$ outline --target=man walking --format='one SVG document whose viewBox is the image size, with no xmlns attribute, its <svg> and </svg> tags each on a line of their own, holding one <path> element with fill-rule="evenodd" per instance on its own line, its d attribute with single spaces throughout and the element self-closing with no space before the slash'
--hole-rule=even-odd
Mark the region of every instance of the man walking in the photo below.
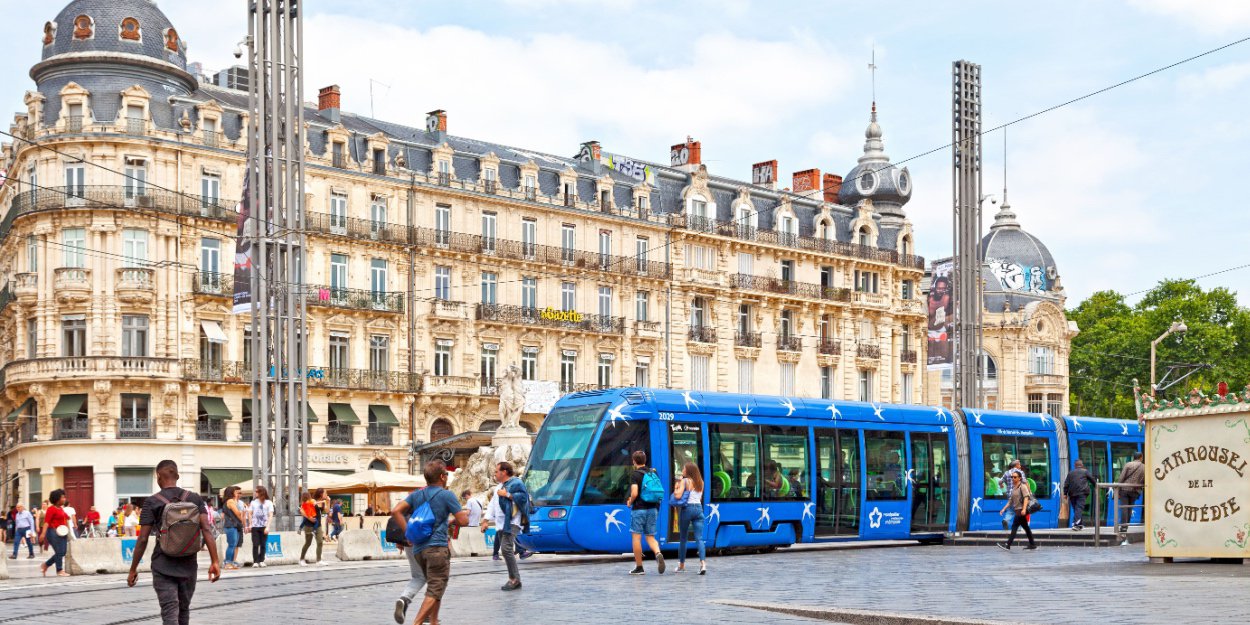
<svg viewBox="0 0 1250 625">
<path fill-rule="evenodd" d="M 175 462 L 169 459 L 160 461 L 156 468 L 157 483 L 161 490 L 144 501 L 139 521 L 139 530 L 127 582 L 130 587 L 135 586 L 138 578 L 138 568 L 154 526 L 157 528 L 157 540 L 152 559 L 152 581 L 160 606 L 163 625 L 189 625 L 190 603 L 196 587 L 197 555 L 201 545 L 207 546 L 210 559 L 208 580 L 215 583 L 220 577 L 220 563 L 203 499 L 197 494 L 178 487 L 179 473 Z M 172 514 L 166 514 L 167 506 L 176 506 L 168 511 Z M 184 504 L 193 504 L 193 509 Z M 198 529 L 191 526 L 198 523 Z"/>
<path fill-rule="evenodd" d="M 495 519 L 497 531 L 495 540 L 501 544 L 501 550 L 509 575 L 509 580 L 500 588 L 504 591 L 512 591 L 522 588 L 517 561 L 517 545 L 516 538 L 518 531 L 528 531 L 528 516 L 529 496 L 521 480 L 514 476 L 514 468 L 509 462 L 501 462 L 496 465 L 495 479 L 501 485 L 496 494 L 499 500 L 500 515 Z"/>
<path fill-rule="evenodd" d="M 422 505 L 428 503 L 435 522 L 430 538 L 422 544 L 400 544 L 406 553 L 410 568 L 411 579 L 395 605 L 394 619 L 402 625 L 408 607 L 423 585 L 426 589 L 425 597 L 414 620 L 414 625 L 420 625 L 428 620 L 429 625 L 439 625 L 438 614 L 450 574 L 450 551 L 448 545 L 448 518 L 455 515 L 451 524 L 463 527 L 468 524 L 468 512 L 462 509 L 456 496 L 446 489 L 447 473 L 444 461 L 432 460 L 425 464 L 423 472 L 427 488 L 415 490 L 392 509 L 391 516 L 398 527 L 407 528 L 409 515 L 419 510 Z"/>
<path fill-rule="evenodd" d="M 1122 539 L 1121 546 L 1127 546 L 1129 542 L 1127 536 L 1128 526 L 1135 503 L 1145 487 L 1145 467 L 1142 461 L 1143 456 L 1142 452 L 1136 452 L 1131 461 L 1124 466 L 1117 482 L 1128 485 L 1118 488 L 1118 494 L 1120 509 L 1120 525 L 1118 529 Z"/>
<path fill-rule="evenodd" d="M 35 523 L 33 515 L 24 508 L 23 504 L 18 503 L 15 509 L 14 521 L 13 550 L 11 559 L 16 559 L 20 544 L 25 539 L 28 551 L 28 559 L 34 559 L 33 537 L 35 533 Z"/>
<path fill-rule="evenodd" d="M 633 470 L 630 477 L 630 494 L 625 504 L 631 508 L 631 520 L 630 529 L 632 541 L 632 549 L 636 567 L 630 571 L 630 575 L 641 575 L 645 574 L 642 564 L 642 540 L 645 536 L 648 545 L 655 554 L 658 574 L 664 574 L 665 564 L 661 550 L 655 537 L 660 500 L 651 501 L 652 496 L 643 497 L 644 482 L 648 481 L 648 475 L 658 480 L 658 476 L 654 476 L 654 470 L 648 468 L 646 452 L 639 450 L 632 453 Z M 659 499 L 663 498 L 662 488 Z"/>
<path fill-rule="evenodd" d="M 1074 463 L 1074 467 L 1068 474 L 1063 485 L 1063 494 L 1068 499 L 1070 515 L 1072 519 L 1071 529 L 1075 531 L 1083 530 L 1083 507 L 1092 487 L 1096 486 L 1096 481 L 1085 467 L 1081 460 L 1077 459 Z"/>
</svg>

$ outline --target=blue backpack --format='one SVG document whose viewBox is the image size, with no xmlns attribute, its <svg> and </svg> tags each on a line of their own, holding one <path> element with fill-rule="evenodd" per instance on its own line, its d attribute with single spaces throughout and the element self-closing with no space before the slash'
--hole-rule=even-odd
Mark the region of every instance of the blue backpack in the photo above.
<svg viewBox="0 0 1250 625">
<path fill-rule="evenodd" d="M 655 470 L 651 469 L 645 473 L 641 483 L 640 498 L 643 502 L 652 503 L 658 503 L 664 500 L 665 496 L 665 490 Z"/>
<path fill-rule="evenodd" d="M 429 501 L 430 497 L 428 491 L 422 491 L 426 496 L 422 504 L 415 509 L 409 516 L 404 538 L 413 546 L 424 544 L 430 540 L 436 525 L 436 519 Z"/>
</svg>

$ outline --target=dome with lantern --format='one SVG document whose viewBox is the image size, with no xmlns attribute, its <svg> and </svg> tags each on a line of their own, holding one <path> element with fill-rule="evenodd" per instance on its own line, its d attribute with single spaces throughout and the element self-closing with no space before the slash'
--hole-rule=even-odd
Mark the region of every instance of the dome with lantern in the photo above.
<svg viewBox="0 0 1250 625">
<path fill-rule="evenodd" d="M 881 215 L 883 222 L 895 221 L 900 222 L 906 217 L 903 207 L 910 199 L 912 192 L 912 180 L 907 167 L 899 168 L 892 164 L 884 151 L 881 126 L 878 121 L 875 101 L 872 106 L 870 121 L 865 132 L 864 154 L 858 159 L 858 164 L 846 175 L 838 196 L 838 202 L 843 205 L 854 206 L 864 199 L 871 200 L 875 211 Z"/>
</svg>

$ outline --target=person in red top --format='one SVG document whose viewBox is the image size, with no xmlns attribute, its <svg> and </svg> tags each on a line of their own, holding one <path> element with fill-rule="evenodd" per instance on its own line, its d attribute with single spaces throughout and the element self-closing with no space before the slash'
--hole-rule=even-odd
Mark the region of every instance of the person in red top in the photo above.
<svg viewBox="0 0 1250 625">
<path fill-rule="evenodd" d="M 95 537 L 104 537 L 101 526 L 101 516 L 95 506 L 91 506 L 87 515 L 87 523 L 86 534 Z"/>
<path fill-rule="evenodd" d="M 51 494 L 49 499 L 50 505 L 44 515 L 44 523 L 40 538 L 41 543 L 46 541 L 52 548 L 54 553 L 48 560 L 41 564 L 41 573 L 45 576 L 49 567 L 54 565 L 58 576 L 70 576 L 63 569 L 63 560 L 66 552 L 69 533 L 69 517 L 63 509 L 67 499 L 64 490 L 56 489 Z"/>
</svg>

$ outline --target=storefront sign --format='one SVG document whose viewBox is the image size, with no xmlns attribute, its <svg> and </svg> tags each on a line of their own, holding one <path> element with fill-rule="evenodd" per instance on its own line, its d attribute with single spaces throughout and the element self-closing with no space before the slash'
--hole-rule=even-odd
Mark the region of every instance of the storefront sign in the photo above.
<svg viewBox="0 0 1250 625">
<path fill-rule="evenodd" d="M 548 307 L 540 311 L 539 315 L 541 319 L 553 321 L 559 321 L 577 323 L 583 322 L 583 315 L 576 311 L 566 311 L 558 310 Z"/>
<path fill-rule="evenodd" d="M 335 464 L 348 464 L 350 460 L 349 456 L 345 454 L 325 453 L 311 453 L 308 460 L 312 463 Z"/>
</svg>

